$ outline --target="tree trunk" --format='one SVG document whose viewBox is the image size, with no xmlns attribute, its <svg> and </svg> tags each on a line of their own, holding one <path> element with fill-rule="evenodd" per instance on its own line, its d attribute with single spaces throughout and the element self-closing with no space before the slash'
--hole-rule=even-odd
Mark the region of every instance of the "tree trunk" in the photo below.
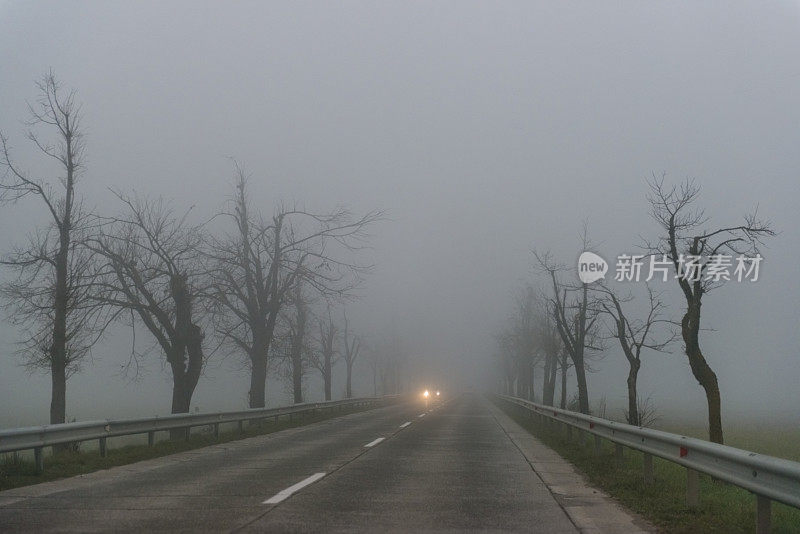
<svg viewBox="0 0 800 534">
<path fill-rule="evenodd" d="M 709 437 L 710 441 L 723 444 L 723 434 L 721 418 L 721 396 L 716 374 L 707 363 L 699 347 L 700 307 L 699 301 L 689 303 L 688 311 L 683 317 L 681 326 L 682 334 L 685 344 L 685 352 L 688 358 L 693 375 L 704 389 L 706 395 L 708 411 Z"/>
<path fill-rule="evenodd" d="M 66 407 L 66 374 L 65 367 L 61 361 L 58 362 L 54 361 L 51 366 L 51 375 L 52 383 L 50 413 L 50 423 L 55 424 L 64 423 L 66 419 L 65 417 Z"/>
<path fill-rule="evenodd" d="M 324 392 L 326 401 L 330 401 L 332 398 L 331 390 L 332 388 L 332 368 L 331 355 L 326 353 L 324 363 L 324 370 L 323 374 L 324 382 Z"/>
<path fill-rule="evenodd" d="M 261 408 L 265 407 L 266 378 L 267 378 L 267 362 L 265 354 L 256 354 L 251 356 L 251 377 L 249 395 L 249 408 Z"/>
<path fill-rule="evenodd" d="M 561 367 L 561 377 L 560 408 L 565 410 L 567 401 L 567 373 L 568 369 L 567 364 L 567 357 L 566 352 L 563 356 L 563 359 Z"/>
<path fill-rule="evenodd" d="M 585 368 L 583 364 L 583 359 L 580 359 L 574 362 L 578 392 L 579 406 L 579 411 L 584 414 L 589 414 L 588 389 L 586 379 Z"/>
<path fill-rule="evenodd" d="M 191 394 L 189 391 L 184 377 L 174 371 L 173 376 L 173 385 L 171 413 L 175 414 L 182 413 L 189 413 L 190 409 Z M 188 436 L 189 428 L 170 429 L 170 440 L 177 440 L 185 439 Z"/>
<path fill-rule="evenodd" d="M 191 394 L 184 378 L 182 377 L 173 377 L 173 388 L 171 413 L 175 414 L 182 413 L 189 413 L 190 410 Z"/>
<path fill-rule="evenodd" d="M 347 364 L 346 388 L 346 398 L 348 399 L 352 398 L 352 371 L 353 365 L 351 361 L 348 361 Z"/>
<path fill-rule="evenodd" d="M 545 363 L 543 371 L 542 388 L 542 403 L 546 405 L 548 404 L 549 390 L 550 385 L 549 381 L 550 377 L 550 371 L 552 364 L 552 360 L 550 356 L 546 355 L 545 359 Z M 552 400 L 551 400 L 549 405 L 552 405 Z"/>
<path fill-rule="evenodd" d="M 706 362 L 700 350 L 690 355 L 688 354 L 690 362 L 690 366 L 695 377 L 703 388 L 706 395 L 708 411 L 709 437 L 710 441 L 723 444 L 723 434 L 721 418 L 721 396 L 716 374 L 714 372 Z"/>
<path fill-rule="evenodd" d="M 543 375 L 542 399 L 542 403 L 550 406 L 554 405 L 555 386 L 557 374 L 557 361 L 555 355 L 551 355 L 546 358 L 546 363 Z"/>
<path fill-rule="evenodd" d="M 70 221 L 66 220 L 61 224 L 59 253 L 56 255 L 53 337 L 50 354 L 51 360 L 52 390 L 51 394 L 50 423 L 55 424 L 64 423 L 66 419 L 66 388 L 67 342 L 66 337 L 68 305 L 68 256 L 70 236 L 69 229 L 62 226 L 68 225 Z"/>
<path fill-rule="evenodd" d="M 535 366 L 531 363 L 529 364 L 530 370 L 529 378 L 528 380 L 529 384 L 528 399 L 533 402 L 537 401 L 535 400 Z"/>
<path fill-rule="evenodd" d="M 292 373 L 293 387 L 294 403 L 303 403 L 302 384 L 302 363 L 293 358 Z"/>
<path fill-rule="evenodd" d="M 638 395 L 637 390 L 637 380 L 640 363 L 634 360 L 630 361 L 629 374 L 627 379 L 628 399 L 628 423 L 635 426 L 641 426 L 640 415 L 638 411 L 638 406 L 637 399 Z"/>
</svg>

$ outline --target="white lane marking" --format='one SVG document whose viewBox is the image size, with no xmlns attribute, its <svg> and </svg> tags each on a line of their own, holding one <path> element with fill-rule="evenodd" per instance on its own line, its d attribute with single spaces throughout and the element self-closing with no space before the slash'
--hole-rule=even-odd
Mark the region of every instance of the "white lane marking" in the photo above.
<svg viewBox="0 0 800 534">
<path fill-rule="evenodd" d="M 290 496 L 294 493 L 324 477 L 327 474 L 323 472 L 319 472 L 281 491 L 272 497 L 263 502 L 263 504 L 276 504 L 281 502 Z"/>
<path fill-rule="evenodd" d="M 371 442 L 364 445 L 365 448 L 369 448 L 374 446 L 385 440 L 384 436 L 376 439 Z"/>
<path fill-rule="evenodd" d="M 423 414 L 419 414 L 418 417 L 421 418 L 425 416 L 427 414 L 425 413 L 421 413 Z"/>
<path fill-rule="evenodd" d="M 409 421 L 400 425 L 400 428 L 405 428 L 411 424 L 411 422 Z"/>
</svg>

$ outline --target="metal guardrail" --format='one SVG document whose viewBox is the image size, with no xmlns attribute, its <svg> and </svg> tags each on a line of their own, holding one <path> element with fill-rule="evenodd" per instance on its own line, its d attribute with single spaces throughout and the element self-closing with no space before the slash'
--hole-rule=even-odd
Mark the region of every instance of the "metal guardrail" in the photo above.
<svg viewBox="0 0 800 534">
<path fill-rule="evenodd" d="M 201 414 L 197 413 L 175 414 L 136 419 L 102 420 L 48 425 L 4 430 L 0 430 L 0 453 L 33 449 L 37 473 L 43 471 L 43 448 L 98 439 L 101 457 L 106 455 L 106 438 L 147 433 L 149 446 L 154 445 L 156 432 L 183 429 L 187 430 L 193 427 L 213 426 L 215 436 L 219 436 L 219 424 L 238 423 L 241 433 L 244 422 L 289 416 L 322 410 L 333 410 L 383 404 L 397 400 L 400 396 L 395 396 L 371 397 L 312 403 L 304 403 L 286 407 L 248 409 L 244 410 Z"/>
<path fill-rule="evenodd" d="M 644 453 L 644 483 L 653 483 L 652 457 L 656 456 L 681 465 L 687 468 L 687 504 L 691 507 L 699 506 L 699 484 L 697 473 L 704 473 L 718 479 L 743 488 L 755 494 L 757 498 L 757 533 L 769 532 L 772 499 L 800 509 L 800 462 L 777 458 L 703 440 L 604 419 L 540 404 L 516 397 L 497 395 L 500 399 L 525 409 L 542 420 L 556 421 L 565 424 L 570 437 L 573 428 L 595 435 L 595 452 L 600 453 L 602 438 L 615 443 L 618 462 L 622 459 L 624 446 Z"/>
</svg>

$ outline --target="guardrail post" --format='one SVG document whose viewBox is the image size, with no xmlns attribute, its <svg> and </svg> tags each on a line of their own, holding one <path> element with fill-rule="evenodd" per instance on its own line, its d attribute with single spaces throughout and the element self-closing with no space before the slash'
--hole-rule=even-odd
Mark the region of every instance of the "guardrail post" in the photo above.
<svg viewBox="0 0 800 534">
<path fill-rule="evenodd" d="M 216 423 L 212 426 L 214 427 L 213 430 L 215 439 L 219 439 L 219 423 Z"/>
<path fill-rule="evenodd" d="M 653 468 L 653 460 L 652 455 L 648 453 L 643 453 L 643 476 L 645 485 L 649 485 L 653 483 L 654 479 Z"/>
<path fill-rule="evenodd" d="M 573 437 L 573 429 L 571 425 L 567 425 L 567 439 L 570 441 L 572 441 Z"/>
<path fill-rule="evenodd" d="M 107 439 L 104 437 L 100 438 L 99 439 L 99 450 L 100 456 L 104 458 L 105 457 L 107 456 Z"/>
<path fill-rule="evenodd" d="M 766 497 L 760 495 L 756 495 L 756 534 L 769 534 L 771 530 L 771 500 Z"/>
<path fill-rule="evenodd" d="M 43 454 L 43 447 L 35 447 L 34 450 L 34 456 L 35 470 L 36 474 L 40 474 L 44 471 Z"/>
<path fill-rule="evenodd" d="M 601 438 L 599 435 L 595 435 L 594 438 L 594 454 L 598 456 L 602 453 L 602 445 Z"/>
<path fill-rule="evenodd" d="M 617 443 L 615 446 L 615 456 L 617 467 L 622 467 L 624 464 L 624 450 L 622 445 Z"/>
<path fill-rule="evenodd" d="M 148 434 L 148 444 L 149 448 L 154 446 L 155 438 L 155 431 L 150 431 L 146 434 Z"/>
<path fill-rule="evenodd" d="M 699 475 L 697 471 L 687 468 L 687 480 L 686 503 L 689 508 L 697 508 L 699 505 Z"/>
<path fill-rule="evenodd" d="M 240 434 L 244 433 L 244 422 L 243 420 L 239 420 L 238 422 L 237 420 L 238 426 L 238 431 Z"/>
</svg>

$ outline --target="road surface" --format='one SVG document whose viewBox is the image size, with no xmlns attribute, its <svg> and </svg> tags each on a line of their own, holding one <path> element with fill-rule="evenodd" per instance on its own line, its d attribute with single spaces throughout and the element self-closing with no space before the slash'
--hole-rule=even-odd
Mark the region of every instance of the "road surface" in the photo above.
<svg viewBox="0 0 800 534">
<path fill-rule="evenodd" d="M 0 492 L 0 531 L 88 531 L 363 532 L 398 532 L 483 530 L 556 533 L 593 532 L 627 532 L 648 527 L 588 485 L 557 455 L 544 447 L 479 394 L 465 394 L 427 410 L 421 403 L 409 402 L 345 416 L 276 433 L 217 445 L 63 480 Z"/>
</svg>

